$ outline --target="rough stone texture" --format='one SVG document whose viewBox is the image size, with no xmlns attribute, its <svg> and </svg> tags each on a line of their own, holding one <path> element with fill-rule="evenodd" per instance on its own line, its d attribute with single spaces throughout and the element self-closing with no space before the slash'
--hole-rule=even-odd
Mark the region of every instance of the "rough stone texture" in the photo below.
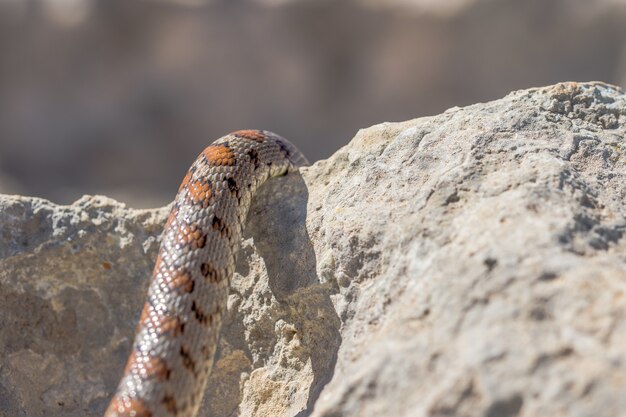
<svg viewBox="0 0 626 417">
<path fill-rule="evenodd" d="M 342 323 L 342 343 L 334 376 L 317 403 L 315 416 L 561 416 L 619 416 L 626 408 L 626 244 L 626 98 L 619 90 L 603 84 L 567 84 L 513 93 L 501 100 L 462 109 L 454 108 L 441 115 L 397 124 L 382 124 L 360 132 L 350 144 L 310 172 L 310 198 L 323 212 L 308 222 L 316 247 L 321 278 L 337 281 L 341 290 L 334 300 Z"/>
<path fill-rule="evenodd" d="M 597 83 L 567 84 L 515 92 L 498 101 L 450 110 L 438 116 L 376 126 L 360 131 L 348 146 L 297 175 L 272 180 L 259 194 L 251 211 L 229 301 L 229 311 L 202 416 L 404 416 L 409 417 L 621 416 L 626 406 L 626 98 L 616 87 Z M 96 416 L 102 412 L 124 364 L 167 209 L 136 211 L 102 197 L 86 197 L 71 206 L 56 206 L 44 200 L 4 196 L 0 205 L 0 416 Z"/>
<path fill-rule="evenodd" d="M 97 415 L 104 411 L 109 391 L 114 387 L 124 362 L 141 298 L 147 287 L 146 277 L 151 269 L 158 246 L 157 240 L 166 210 L 144 211 L 128 210 L 118 203 L 102 197 L 83 198 L 71 206 L 56 206 L 44 200 L 34 198 L 2 196 L 0 207 L 0 332 L 0 415 L 8 417 Z"/>
</svg>

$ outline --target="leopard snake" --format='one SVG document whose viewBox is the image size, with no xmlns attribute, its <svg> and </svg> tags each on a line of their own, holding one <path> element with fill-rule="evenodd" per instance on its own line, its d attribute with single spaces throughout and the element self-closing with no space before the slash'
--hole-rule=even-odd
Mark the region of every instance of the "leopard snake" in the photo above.
<svg viewBox="0 0 626 417">
<path fill-rule="evenodd" d="M 207 147 L 194 162 L 183 179 L 164 229 L 146 300 L 137 327 L 132 350 L 119 385 L 105 413 L 105 417 L 192 417 L 196 416 L 213 362 L 228 294 L 229 282 L 234 272 L 235 259 L 241 238 L 242 230 L 255 190 L 270 177 L 284 175 L 308 164 L 306 158 L 287 140 L 271 132 L 258 130 L 243 130 L 228 134 Z"/>
</svg>

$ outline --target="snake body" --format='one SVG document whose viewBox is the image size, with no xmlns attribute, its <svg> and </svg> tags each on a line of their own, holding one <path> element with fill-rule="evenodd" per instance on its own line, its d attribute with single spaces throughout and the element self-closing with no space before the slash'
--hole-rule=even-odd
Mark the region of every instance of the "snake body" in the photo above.
<svg viewBox="0 0 626 417">
<path fill-rule="evenodd" d="M 283 175 L 307 163 L 306 159 L 289 141 L 269 131 L 244 130 L 231 133 L 217 140 L 201 153 L 190 168 L 182 182 L 163 232 L 162 241 L 152 275 L 147 298 L 140 317 L 132 350 L 118 388 L 105 413 L 105 417 L 194 417 L 197 413 L 211 368 L 227 300 L 229 281 L 234 272 L 235 258 L 241 238 L 242 230 L 255 190 L 269 177 Z"/>
</svg>

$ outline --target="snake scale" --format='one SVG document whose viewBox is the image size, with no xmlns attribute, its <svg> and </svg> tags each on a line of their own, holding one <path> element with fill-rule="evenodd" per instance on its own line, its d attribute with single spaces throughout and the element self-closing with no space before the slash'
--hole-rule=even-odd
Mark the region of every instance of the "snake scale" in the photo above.
<svg viewBox="0 0 626 417">
<path fill-rule="evenodd" d="M 105 417 L 196 417 L 212 365 L 227 300 L 229 281 L 234 272 L 235 258 L 241 238 L 242 230 L 255 190 L 270 177 L 284 175 L 308 163 L 305 157 L 287 140 L 271 132 L 256 130 L 242 130 L 224 136 L 206 148 L 193 163 L 182 182 L 164 229 L 145 304 L 140 317 L 132 350 L 118 388 L 105 413 Z"/>
</svg>

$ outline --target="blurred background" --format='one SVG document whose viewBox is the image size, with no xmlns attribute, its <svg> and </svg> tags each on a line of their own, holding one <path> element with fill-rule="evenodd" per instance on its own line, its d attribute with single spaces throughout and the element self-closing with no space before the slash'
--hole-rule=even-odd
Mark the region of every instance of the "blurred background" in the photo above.
<svg viewBox="0 0 626 417">
<path fill-rule="evenodd" d="M 626 0 L 126 0 L 0 0 L 0 192 L 40 196 L 58 203 L 70 203 L 84 194 L 106 194 L 136 207 L 161 206 L 171 201 L 184 173 L 197 154 L 214 139 L 230 131 L 246 128 L 274 130 L 297 144 L 312 161 L 327 157 L 350 140 L 359 128 L 386 121 L 399 121 L 442 112 L 447 108 L 496 99 L 513 90 L 565 81 L 601 80 L 626 87 Z"/>
</svg>

